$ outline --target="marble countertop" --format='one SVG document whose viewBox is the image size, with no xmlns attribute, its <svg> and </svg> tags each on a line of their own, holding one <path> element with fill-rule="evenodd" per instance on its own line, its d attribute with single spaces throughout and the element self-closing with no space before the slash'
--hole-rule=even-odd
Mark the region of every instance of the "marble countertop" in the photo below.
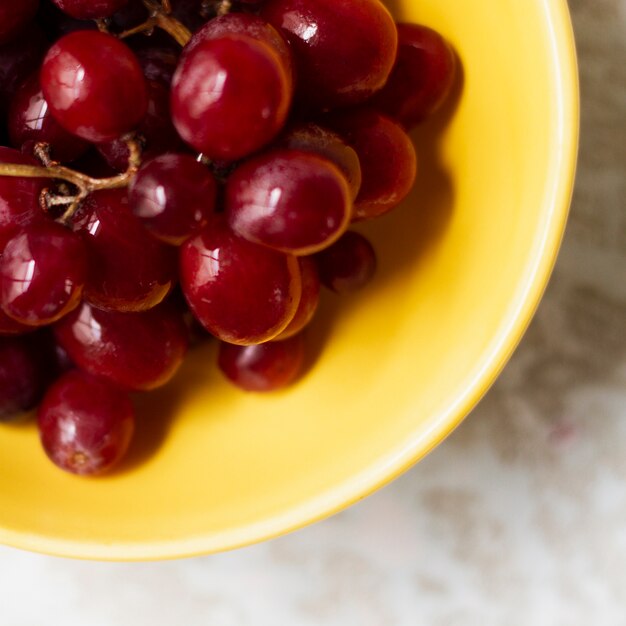
<svg viewBox="0 0 626 626">
<path fill-rule="evenodd" d="M 272 542 L 217 556 L 152 564 L 115 564 L 68 561 L 0 547 L 0 622 L 9 626 L 33 626 L 62 623 L 66 626 L 169 626 L 175 623 L 220 626 L 612 626 L 626 625 L 626 108 L 626 0 L 571 0 L 580 57 L 582 89 L 582 139 L 578 180 L 567 234 L 552 282 L 532 326 L 503 375 L 476 410 L 444 444 L 406 475 L 361 503 L 328 520 Z"/>
</svg>

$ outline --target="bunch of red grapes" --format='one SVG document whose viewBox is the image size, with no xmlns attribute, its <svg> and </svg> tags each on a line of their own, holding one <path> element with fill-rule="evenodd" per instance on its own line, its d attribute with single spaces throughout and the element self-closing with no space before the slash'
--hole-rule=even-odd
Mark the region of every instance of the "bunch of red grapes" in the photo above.
<svg viewBox="0 0 626 626">
<path fill-rule="evenodd" d="M 218 366 L 233 383 L 247 390 L 266 391 L 287 385 L 300 374 L 304 356 L 303 330 L 315 315 L 321 285 L 340 293 L 362 288 L 372 277 L 377 262 L 367 238 L 348 229 L 353 222 L 377 218 L 397 206 L 409 193 L 416 175 L 416 153 L 406 131 L 430 115 L 445 100 L 453 80 L 455 61 L 449 45 L 435 32 L 423 26 L 396 23 L 380 0 L 18 0 L 0 3 L 0 143 L 0 175 L 0 420 L 7 421 L 38 405 L 39 432 L 46 454 L 61 468 L 79 474 L 99 474 L 123 457 L 133 434 L 134 414 L 129 392 L 157 389 L 174 377 L 198 328 L 220 340 Z"/>
</svg>

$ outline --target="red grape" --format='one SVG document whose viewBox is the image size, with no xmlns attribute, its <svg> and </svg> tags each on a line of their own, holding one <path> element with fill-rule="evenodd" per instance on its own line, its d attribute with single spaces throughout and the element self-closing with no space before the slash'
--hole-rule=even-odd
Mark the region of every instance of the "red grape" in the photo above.
<svg viewBox="0 0 626 626">
<path fill-rule="evenodd" d="M 438 108 L 445 99 L 453 84 L 456 62 L 452 49 L 441 35 L 428 27 L 415 24 L 398 24 L 399 46 L 396 64 L 384 88 L 373 98 L 372 105 L 382 112 L 397 120 L 407 129 L 416 125 Z"/>
<path fill-rule="evenodd" d="M 143 71 L 145 78 L 149 81 L 156 81 L 169 86 L 171 82 L 179 59 L 177 54 L 173 51 L 167 48 L 157 47 L 149 47 L 147 48 L 141 48 L 136 51 L 136 54 Z"/>
<path fill-rule="evenodd" d="M 87 151 L 89 144 L 83 140 L 71 134 L 59 125 L 50 113 L 48 106 L 40 87 L 38 73 L 34 73 L 20 87 L 13 98 L 9 111 L 8 124 L 9 135 L 13 145 L 24 152 L 32 154 L 34 145 L 39 142 L 48 144 L 51 150 L 50 155 L 52 159 L 63 162 L 75 160 Z"/>
<path fill-rule="evenodd" d="M 295 314 L 292 320 L 287 327 L 275 340 L 282 340 L 287 339 L 298 333 L 308 325 L 316 312 L 319 301 L 320 289 L 320 281 L 316 264 L 312 257 L 299 257 L 302 285 L 302 292 L 299 304 Z"/>
<path fill-rule="evenodd" d="M 330 160 L 313 153 L 294 150 L 276 150 L 261 155 L 242 164 L 228 179 L 226 191 L 226 213 L 230 225 L 236 233 L 249 240 L 282 251 L 299 254 L 309 254 L 329 245 L 346 229 L 351 217 L 352 203 L 346 178 Z"/>
<path fill-rule="evenodd" d="M 360 189 L 362 178 L 360 163 L 356 151 L 345 142 L 337 133 L 316 124 L 309 123 L 295 126 L 288 130 L 279 140 L 278 144 L 282 147 L 298 150 L 314 152 L 331 160 L 345 175 L 351 190 L 352 199 L 356 198 Z"/>
<path fill-rule="evenodd" d="M 276 0 L 269 0 L 262 6 L 261 16 L 284 33 L 292 46 L 298 77 L 297 88 L 299 99 L 305 106 L 323 109 L 362 102 L 383 86 L 389 75 L 395 61 L 397 49 L 397 33 L 395 24 L 389 12 L 379 0 Z"/>
<path fill-rule="evenodd" d="M 50 48 L 43 62 L 41 73 L 41 85 L 46 100 L 54 117 L 67 130 L 88 141 L 101 142 L 112 140 L 133 129 L 142 119 L 146 112 L 148 101 L 145 80 L 138 60 L 126 45 L 111 35 L 95 31 L 76 31 L 60 39 Z"/>
<path fill-rule="evenodd" d="M 295 314 L 301 295 L 301 279 L 297 258 L 277 252 L 250 242 L 236 235 L 229 230 L 222 216 L 215 215 L 204 230 L 184 243 L 181 252 L 181 287 L 193 313 L 206 329 L 224 341 L 239 344 L 256 344 L 273 339 L 285 329 Z"/>
<path fill-rule="evenodd" d="M 129 446 L 134 430 L 134 409 L 127 394 L 108 383 L 80 371 L 70 371 L 62 376 L 47 392 L 38 411 L 38 422 L 41 441 L 46 454 L 60 468 L 73 473 L 83 475 L 99 474 L 109 469 L 123 457 Z"/>
<path fill-rule="evenodd" d="M 368 109 L 357 109 L 331 115 L 324 121 L 334 130 L 340 133 L 356 151 L 359 157 L 362 173 L 362 186 L 354 204 L 354 219 L 359 220 L 377 217 L 393 209 L 407 196 L 414 184 L 417 168 L 417 159 L 414 147 L 409 137 L 398 123 L 383 115 Z"/>
<path fill-rule="evenodd" d="M 128 0 L 51 0 L 55 5 L 65 13 L 76 19 L 84 20 L 105 18 L 109 17 L 122 8 L 127 4 Z"/>
<path fill-rule="evenodd" d="M 130 211 L 126 189 L 99 192 L 89 197 L 77 219 L 76 227 L 81 233 L 87 246 L 89 269 L 83 296 L 87 301 L 101 308 L 124 312 L 134 312 L 147 310 L 159 304 L 171 290 L 176 280 L 176 256 L 174 250 L 152 237 Z"/>
<path fill-rule="evenodd" d="M 344 293 L 359 290 L 371 281 L 375 273 L 377 264 L 375 252 L 371 244 L 364 236 L 352 231 L 347 231 L 340 239 L 327 249 L 315 255 L 320 280 L 326 287 L 338 293 Z"/>
<path fill-rule="evenodd" d="M 3 44 L 15 38 L 28 23 L 34 18 L 38 8 L 39 0 L 24 0 L 6 1 L 0 3 L 0 44 Z"/>
<path fill-rule="evenodd" d="M 170 244 L 179 245 L 192 234 L 206 225 L 215 208 L 217 185 L 212 173 L 192 156 L 183 154 L 164 154 L 144 163 L 131 184 L 129 194 L 131 208 L 136 217 L 147 227 L 154 236 Z"/>
<path fill-rule="evenodd" d="M 0 251 L 3 250 L 9 240 L 21 227 L 25 226 L 42 217 L 43 213 L 39 206 L 39 196 L 47 182 L 43 179 L 11 177 L 0 176 Z M 0 163 L 6 163 L 32 165 L 39 165 L 35 159 L 10 148 L 0 147 Z"/>
<path fill-rule="evenodd" d="M 8 242 L 0 260 L 0 302 L 5 313 L 19 322 L 36 326 L 49 324 L 59 319 L 77 306 L 80 300 L 87 270 L 84 244 L 80 237 L 65 227 L 51 221 L 41 220 L 26 227 Z"/>
<path fill-rule="evenodd" d="M 233 34 L 200 43 L 182 59 L 173 78 L 171 108 L 174 125 L 183 139 L 190 145 L 212 159 L 230 161 L 243 157 L 261 148 L 276 136 L 286 120 L 292 96 L 292 85 L 288 71 L 280 57 L 272 47 L 247 35 Z"/>
<path fill-rule="evenodd" d="M 77 366 L 94 375 L 104 378 L 124 388 L 135 390 L 150 390 L 163 385 L 171 379 L 179 368 L 187 349 L 188 331 L 181 314 L 172 306 L 165 304 L 142 313 L 119 313 L 101 310 L 84 303 L 80 307 L 58 322 L 55 329 L 57 341 Z"/>
<path fill-rule="evenodd" d="M 10 420 L 31 409 L 35 406 L 41 397 L 45 381 L 41 367 L 34 344 L 22 338 L 14 338 L 0 337 L 0 422 Z"/>
<path fill-rule="evenodd" d="M 304 342 L 303 335 L 299 334 L 283 341 L 265 343 L 260 345 L 242 346 L 222 343 L 219 350 L 218 363 L 221 370 L 234 384 L 247 391 L 265 392 L 280 389 L 292 383 L 301 373 L 304 363 Z"/>
</svg>

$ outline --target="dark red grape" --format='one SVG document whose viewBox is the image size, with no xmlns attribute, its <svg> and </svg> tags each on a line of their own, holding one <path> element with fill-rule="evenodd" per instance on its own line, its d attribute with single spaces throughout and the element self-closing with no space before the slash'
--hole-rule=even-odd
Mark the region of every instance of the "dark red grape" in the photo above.
<svg viewBox="0 0 626 626">
<path fill-rule="evenodd" d="M 7 1 L 0 2 L 0 45 L 16 38 L 27 24 L 33 20 L 37 12 L 39 0 L 23 0 Z"/>
<path fill-rule="evenodd" d="M 299 262 L 301 274 L 302 288 L 302 292 L 299 304 L 295 314 L 292 320 L 287 327 L 275 340 L 283 340 L 291 337 L 303 330 L 311 321 L 318 307 L 320 291 L 320 281 L 316 264 L 312 257 L 299 257 Z"/>
<path fill-rule="evenodd" d="M 278 143 L 281 147 L 298 150 L 313 152 L 323 156 L 335 163 L 346 177 L 351 190 L 351 195 L 354 200 L 360 189 L 362 177 L 359 158 L 354 149 L 348 145 L 342 137 L 335 132 L 313 123 L 308 123 L 294 126 L 281 136 Z"/>
<path fill-rule="evenodd" d="M 203 231 L 185 242 L 181 250 L 181 287 L 193 313 L 206 329 L 224 341 L 239 344 L 256 344 L 273 339 L 285 329 L 295 314 L 301 295 L 301 279 L 297 258 L 249 242 L 231 232 L 221 215 L 215 215 Z"/>
<path fill-rule="evenodd" d="M 0 176 L 0 251 L 3 250 L 9 240 L 19 229 L 42 217 L 43 213 L 39 206 L 39 197 L 42 190 L 47 185 L 47 181 L 43 179 L 11 177 Z M 12 148 L 0 147 L 0 163 L 6 163 L 30 165 L 38 165 L 37 161 L 32 157 L 23 154 Z"/>
<path fill-rule="evenodd" d="M 108 470 L 122 458 L 127 450 L 133 435 L 135 419 L 133 406 L 127 394 L 108 383 L 81 371 L 70 371 L 62 376 L 47 392 L 38 411 L 38 422 L 41 441 L 46 454 L 61 469 L 80 475 L 96 475 Z"/>
<path fill-rule="evenodd" d="M 362 186 L 354 204 L 354 219 L 361 220 L 380 216 L 394 208 L 408 195 L 414 184 L 417 168 L 417 159 L 413 143 L 400 125 L 389 118 L 373 110 L 365 109 L 356 109 L 331 115 L 323 121 L 343 136 L 354 149 L 359 157 L 362 174 Z"/>
<path fill-rule="evenodd" d="M 187 54 L 204 41 L 218 39 L 225 35 L 232 34 L 240 34 L 249 36 L 268 45 L 280 56 L 282 64 L 289 74 L 290 81 L 293 81 L 293 60 L 290 48 L 284 36 L 274 27 L 258 16 L 244 13 L 229 13 L 229 14 L 215 18 L 207 22 L 204 26 L 194 33 L 191 39 L 184 48 L 183 55 Z"/>
<path fill-rule="evenodd" d="M 165 304 L 142 313 L 119 313 L 101 310 L 84 303 L 80 307 L 58 322 L 55 327 L 55 334 L 58 342 L 77 366 L 90 373 L 106 379 L 124 388 L 136 390 L 150 390 L 166 384 L 174 375 L 182 362 L 187 349 L 188 331 L 181 314 L 172 306 Z"/>
<path fill-rule="evenodd" d="M 129 191 L 130 206 L 135 215 L 158 239 L 174 245 L 179 245 L 192 234 L 206 225 L 210 216 L 215 210 L 217 184 L 211 172 L 191 155 L 179 154 L 164 154 L 144 163 L 131 184 Z"/>
<path fill-rule="evenodd" d="M 284 341 L 270 342 L 259 345 L 241 346 L 224 343 L 220 345 L 218 360 L 219 367 L 229 380 L 239 387 L 247 391 L 264 392 L 277 390 L 290 384 L 300 375 L 304 364 L 304 342 L 302 334 L 298 334 Z"/>
<path fill-rule="evenodd" d="M 294 150 L 275 150 L 246 161 L 228 178 L 226 190 L 226 213 L 230 225 L 237 234 L 249 240 L 281 251 L 299 254 L 309 254 L 327 246 L 339 237 L 349 224 L 352 210 L 352 203 L 347 180 L 338 167 L 326 158 L 313 153 Z"/>
<path fill-rule="evenodd" d="M 292 46 L 298 78 L 297 89 L 299 100 L 307 106 L 322 109 L 362 102 L 383 86 L 389 75 L 395 61 L 397 49 L 397 33 L 395 24 L 389 12 L 379 0 L 276 0 L 269 0 L 262 5 L 261 16 L 285 34 Z"/>
<path fill-rule="evenodd" d="M 75 226 L 81 233 L 87 246 L 89 269 L 83 297 L 89 302 L 104 309 L 125 312 L 144 311 L 157 305 L 168 295 L 176 281 L 176 250 L 154 239 L 131 213 L 126 190 L 121 189 L 98 192 L 87 199 Z"/>
<path fill-rule="evenodd" d="M 144 160 L 168 151 L 176 151 L 186 148 L 176 131 L 171 120 L 169 100 L 170 96 L 169 87 L 160 81 L 147 81 L 148 97 L 148 106 L 145 116 L 137 128 L 137 135 L 142 138 L 143 146 L 142 156 Z M 110 142 L 98 145 L 98 149 L 112 167 L 119 172 L 127 171 L 130 153 L 126 142 L 122 139 L 116 139 Z"/>
<path fill-rule="evenodd" d="M 177 54 L 171 49 L 160 47 L 148 47 L 137 49 L 136 54 L 144 73 L 145 78 L 149 81 L 156 81 L 168 85 L 171 83 L 179 58 Z"/>
<path fill-rule="evenodd" d="M 148 103 L 147 90 L 140 64 L 130 49 L 115 37 L 96 31 L 76 31 L 60 39 L 50 48 L 43 62 L 41 73 L 41 85 L 46 100 L 55 119 L 67 130 L 88 141 L 97 142 L 110 141 L 133 129 L 144 118 Z"/>
<path fill-rule="evenodd" d="M 44 391 L 45 378 L 43 374 L 34 344 L 23 338 L 14 338 L 0 337 L 0 422 L 10 420 L 31 409 L 36 405 Z"/>
<path fill-rule="evenodd" d="M 68 15 L 76 19 L 84 20 L 105 18 L 109 17 L 122 8 L 127 4 L 128 0 L 51 0 L 58 8 Z"/>
<path fill-rule="evenodd" d="M 4 115 L 8 109 L 9 104 L 20 84 L 38 68 L 47 50 L 47 44 L 44 34 L 37 25 L 31 24 L 18 39 L 0 46 L 0 114 Z"/>
<path fill-rule="evenodd" d="M 38 73 L 34 73 L 24 82 L 17 91 L 11 103 L 8 118 L 8 130 L 12 144 L 17 148 L 28 154 L 33 154 L 34 145 L 39 142 L 48 144 L 50 148 L 50 155 L 52 159 L 63 162 L 74 161 L 88 150 L 89 144 L 62 128 L 51 115 L 46 101 L 40 87 Z"/>
<path fill-rule="evenodd" d="M 259 149 L 273 139 L 281 129 L 287 117 L 292 95 L 292 82 L 281 58 L 270 46 L 247 35 L 233 34 L 202 42 L 181 60 L 173 79 L 171 107 L 173 122 L 181 137 L 190 145 L 211 159 L 230 161 L 243 157 Z"/>
<path fill-rule="evenodd" d="M 398 24 L 399 44 L 397 61 L 385 86 L 373 99 L 372 105 L 382 112 L 397 120 L 406 128 L 411 128 L 433 113 L 445 100 L 453 84 L 456 62 L 452 49 L 441 35 L 428 27 L 415 24 Z"/>
<path fill-rule="evenodd" d="M 80 237 L 66 228 L 52 221 L 40 220 L 26 227 L 15 235 L 7 244 L 0 260 L 0 303 L 4 312 L 20 323 L 38 326 L 49 324 L 61 318 L 79 304 L 87 272 L 85 247 Z"/>
<path fill-rule="evenodd" d="M 352 231 L 347 231 L 340 239 L 327 249 L 315 255 L 320 281 L 328 288 L 338 293 L 344 293 L 359 290 L 371 281 L 375 273 L 377 264 L 375 252 L 371 244 L 364 236 Z"/>
</svg>

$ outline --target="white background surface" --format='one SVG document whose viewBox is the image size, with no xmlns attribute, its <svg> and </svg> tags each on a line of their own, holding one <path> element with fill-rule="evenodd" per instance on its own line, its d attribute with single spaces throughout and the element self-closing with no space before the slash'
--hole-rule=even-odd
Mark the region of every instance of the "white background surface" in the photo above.
<svg viewBox="0 0 626 626">
<path fill-rule="evenodd" d="M 147 564 L 114 564 L 75 562 L 0 548 L 0 625 L 129 626 L 185 624 L 220 626 L 593 626 L 626 625 L 626 235 L 625 188 L 626 42 L 626 0 L 571 0 L 580 55 L 583 101 L 583 129 L 579 175 L 569 229 L 555 275 L 535 322 L 502 377 L 469 419 L 438 449 L 404 477 L 348 511 L 287 537 L 232 553 L 183 561 Z"/>
</svg>

